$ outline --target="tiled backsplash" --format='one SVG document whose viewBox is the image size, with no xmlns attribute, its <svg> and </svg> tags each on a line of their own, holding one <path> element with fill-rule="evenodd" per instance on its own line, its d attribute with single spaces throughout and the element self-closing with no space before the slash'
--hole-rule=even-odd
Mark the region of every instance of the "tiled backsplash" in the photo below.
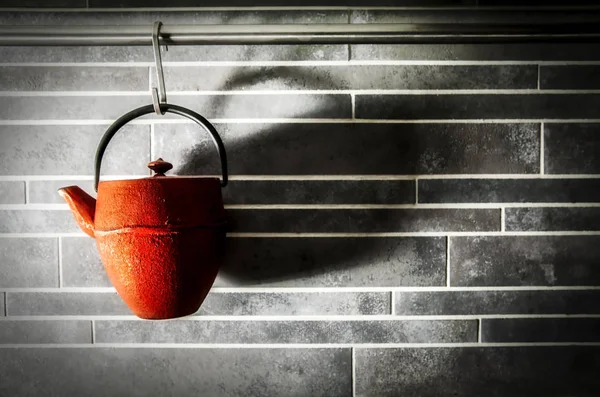
<svg viewBox="0 0 600 397">
<path fill-rule="evenodd" d="M 197 315 L 170 321 L 142 321 L 133 316 L 109 284 L 92 239 L 82 234 L 56 189 L 74 183 L 92 192 L 94 151 L 103 132 L 114 119 L 137 106 L 149 104 L 154 75 L 151 47 L 0 47 L 0 396 L 68 395 L 337 396 L 600 396 L 600 44 L 577 44 L 173 46 L 163 53 L 168 102 L 189 107 L 213 121 L 227 148 L 232 182 L 222 192 L 235 225 L 228 239 L 227 259 L 210 294 Z M 267 23 L 488 22 L 511 18 L 514 22 L 590 20 L 599 16 L 595 10 L 520 12 L 506 14 L 474 9 L 461 11 L 337 9 L 276 11 L 0 12 L 1 24 L 148 24 L 157 19 L 170 23 Z M 175 164 L 175 174 L 219 174 L 218 159 L 209 137 L 192 124 L 172 116 L 150 116 L 126 126 L 110 143 L 103 162 L 103 179 L 148 175 L 146 163 L 160 156 Z M 54 1 L 56 6 L 85 6 L 85 1 Z"/>
</svg>

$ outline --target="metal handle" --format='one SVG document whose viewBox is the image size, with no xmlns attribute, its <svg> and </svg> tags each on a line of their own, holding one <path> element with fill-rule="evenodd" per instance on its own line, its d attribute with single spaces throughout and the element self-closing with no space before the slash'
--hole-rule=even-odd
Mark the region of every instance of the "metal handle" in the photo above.
<svg viewBox="0 0 600 397">
<path fill-rule="evenodd" d="M 180 106 L 169 104 L 160 104 L 161 111 L 181 115 L 193 121 L 210 134 L 214 143 L 217 148 L 220 158 L 222 173 L 221 187 L 226 186 L 228 181 L 228 174 L 226 152 L 222 141 L 218 133 L 212 124 L 202 116 L 195 112 L 186 108 Z M 95 173 L 94 188 L 97 193 L 100 176 L 102 157 L 110 141 L 119 129 L 130 121 L 142 116 L 155 112 L 154 105 L 147 105 L 135 109 L 122 116 L 113 123 L 104 134 L 97 149 L 95 159 Z"/>
</svg>

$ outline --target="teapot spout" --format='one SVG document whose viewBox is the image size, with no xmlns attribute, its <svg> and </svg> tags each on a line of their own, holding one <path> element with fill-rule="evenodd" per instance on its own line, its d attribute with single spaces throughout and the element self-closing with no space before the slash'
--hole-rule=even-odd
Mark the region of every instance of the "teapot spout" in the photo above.
<svg viewBox="0 0 600 397">
<path fill-rule="evenodd" d="M 95 215 L 96 199 L 95 199 L 77 186 L 68 186 L 58 190 L 58 192 L 68 204 L 74 216 L 77 223 L 81 230 L 91 237 L 94 237 L 94 219 Z"/>
</svg>

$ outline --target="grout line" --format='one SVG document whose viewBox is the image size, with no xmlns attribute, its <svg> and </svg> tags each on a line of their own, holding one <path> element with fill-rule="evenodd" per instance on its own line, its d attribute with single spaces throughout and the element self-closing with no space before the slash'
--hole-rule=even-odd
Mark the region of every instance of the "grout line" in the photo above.
<svg viewBox="0 0 600 397">
<path fill-rule="evenodd" d="M 352 120 L 356 120 L 356 96 L 353 92 L 351 95 L 351 116 Z"/>
<path fill-rule="evenodd" d="M 62 269 L 63 265 L 63 256 L 62 237 L 58 237 L 58 274 L 59 288 L 63 288 L 63 278 L 62 273 L 63 273 Z"/>
<path fill-rule="evenodd" d="M 505 211 L 505 207 L 502 207 L 501 210 L 500 214 L 501 220 L 500 218 L 501 226 L 501 232 L 505 232 L 506 231 L 505 228 L 506 218 Z"/>
<path fill-rule="evenodd" d="M 419 192 L 419 178 L 415 178 L 415 204 L 418 204 L 419 202 L 418 194 Z"/>
<path fill-rule="evenodd" d="M 447 287 L 451 287 L 450 270 L 450 236 L 447 236 L 446 258 L 446 285 Z"/>
<path fill-rule="evenodd" d="M 25 200 L 25 204 L 29 204 L 30 202 L 30 188 L 29 184 L 31 184 L 27 181 L 24 181 L 24 190 Z"/>
<path fill-rule="evenodd" d="M 540 90 L 541 88 L 541 82 L 540 84 L 541 78 L 541 66 L 542 65 L 538 64 L 537 71 L 537 89 Z"/>
<path fill-rule="evenodd" d="M 545 147 L 544 134 L 544 122 L 540 123 L 540 173 L 541 175 L 545 174 L 545 167 L 544 154 L 545 150 L 544 145 Z"/>
<path fill-rule="evenodd" d="M 351 351 L 351 362 L 352 382 L 352 397 L 356 397 L 356 348 L 352 346 Z"/>
<path fill-rule="evenodd" d="M 95 320 L 91 320 L 91 343 L 94 344 L 96 343 L 95 326 Z"/>
<path fill-rule="evenodd" d="M 482 320 L 480 317 L 478 320 L 478 334 L 477 339 L 478 343 L 482 344 Z"/>
<path fill-rule="evenodd" d="M 6 318 L 8 315 L 7 298 L 7 294 L 5 291 L 3 294 L 4 308 L 4 309 L 3 313 Z"/>
<path fill-rule="evenodd" d="M 395 292 L 393 289 L 390 293 L 390 315 L 394 316 L 396 315 L 395 304 L 395 298 L 396 300 Z"/>
</svg>

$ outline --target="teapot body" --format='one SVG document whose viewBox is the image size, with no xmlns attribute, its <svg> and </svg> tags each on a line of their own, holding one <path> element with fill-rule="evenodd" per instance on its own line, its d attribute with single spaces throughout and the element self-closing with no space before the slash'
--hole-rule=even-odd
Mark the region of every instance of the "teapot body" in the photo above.
<svg viewBox="0 0 600 397">
<path fill-rule="evenodd" d="M 96 205 L 94 235 L 101 259 L 110 280 L 129 308 L 139 317 L 146 319 L 163 319 L 181 317 L 196 312 L 204 300 L 214 282 L 223 259 L 226 233 L 226 215 L 222 200 L 220 181 L 216 178 L 155 177 L 138 180 L 107 181 L 100 183 Z"/>
</svg>

